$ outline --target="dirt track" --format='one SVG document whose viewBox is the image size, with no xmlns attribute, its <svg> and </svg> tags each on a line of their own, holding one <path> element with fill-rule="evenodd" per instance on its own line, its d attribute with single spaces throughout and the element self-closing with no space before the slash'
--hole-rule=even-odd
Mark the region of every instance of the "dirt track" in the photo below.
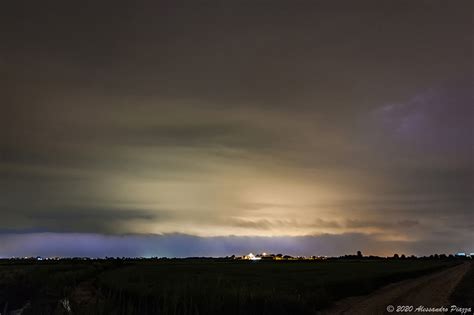
<svg viewBox="0 0 474 315">
<path fill-rule="evenodd" d="M 420 306 L 430 307 L 439 307 L 444 306 L 449 308 L 449 304 L 448 299 L 452 291 L 469 269 L 470 263 L 463 263 L 463 264 L 432 274 L 413 279 L 406 280 L 386 286 L 366 296 L 347 298 L 337 303 L 332 307 L 322 312 L 322 314 L 365 314 L 390 314 L 387 310 L 387 306 L 391 305 L 395 307 L 394 314 L 410 314 L 410 312 L 397 312 L 397 306 L 414 306 L 415 309 Z M 422 314 L 432 314 L 424 312 Z M 436 315 L 441 313 L 432 313 Z"/>
</svg>

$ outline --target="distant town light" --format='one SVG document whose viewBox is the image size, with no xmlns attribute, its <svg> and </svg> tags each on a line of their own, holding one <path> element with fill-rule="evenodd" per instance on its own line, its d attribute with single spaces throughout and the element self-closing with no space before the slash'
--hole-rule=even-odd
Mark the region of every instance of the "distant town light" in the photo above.
<svg viewBox="0 0 474 315">
<path fill-rule="evenodd" d="M 243 257 L 243 259 L 250 260 L 261 260 L 261 257 L 257 256 L 252 253 L 249 253 L 249 254 Z"/>
</svg>

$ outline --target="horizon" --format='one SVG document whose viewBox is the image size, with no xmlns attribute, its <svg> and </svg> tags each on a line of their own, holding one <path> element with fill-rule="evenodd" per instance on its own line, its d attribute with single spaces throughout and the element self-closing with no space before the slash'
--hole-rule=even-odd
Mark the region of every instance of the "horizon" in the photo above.
<svg viewBox="0 0 474 315">
<path fill-rule="evenodd" d="M 455 253 L 433 253 L 429 255 L 424 255 L 420 256 L 414 255 L 408 255 L 396 253 L 387 256 L 373 255 L 358 255 L 358 253 L 347 253 L 343 255 L 334 256 L 316 255 L 295 256 L 282 253 L 266 253 L 266 252 L 254 254 L 251 252 L 244 254 L 240 253 L 223 256 L 40 256 L 36 255 L 30 256 L 16 256 L 0 257 L 0 260 L 35 260 L 39 261 L 60 260 L 74 260 L 76 259 L 83 260 L 158 260 L 167 259 L 171 260 L 178 259 L 176 260 L 197 259 L 216 259 L 247 260 L 261 260 L 248 258 L 251 254 L 257 257 L 286 257 L 279 260 L 315 260 L 338 259 L 417 259 L 474 259 L 474 253 L 459 252 Z"/>
<path fill-rule="evenodd" d="M 436 254 L 455 255 L 461 253 L 471 255 L 473 251 L 469 250 L 470 243 L 466 242 L 467 246 L 453 251 L 448 251 L 449 245 L 442 249 L 435 251 L 426 250 L 424 244 L 418 245 L 421 247 L 408 250 L 401 244 L 398 251 L 389 249 L 385 244 L 378 244 L 379 251 L 363 250 L 375 244 L 367 245 L 367 235 L 351 235 L 352 242 L 339 241 L 339 247 L 335 250 L 330 240 L 339 236 L 333 235 L 288 237 L 282 236 L 254 237 L 250 236 L 240 237 L 235 236 L 213 237 L 199 237 L 184 234 L 152 235 L 110 235 L 75 233 L 70 234 L 42 232 L 44 233 L 25 233 L 22 237 L 14 234 L 10 235 L 7 243 L 12 245 L 9 249 L 4 247 L 0 258 L 5 259 L 19 257 L 59 257 L 66 258 L 83 257 L 94 258 L 115 257 L 138 258 L 183 258 L 200 257 L 215 258 L 252 253 L 269 253 L 274 254 L 281 253 L 295 257 L 309 257 L 313 256 L 328 257 L 337 257 L 354 254 L 360 250 L 364 256 L 391 257 L 395 254 L 408 256 L 425 257 Z M 354 238 L 360 238 L 357 242 Z M 362 247 L 356 247 L 357 243 Z M 416 254 L 417 250 L 422 254 Z M 77 237 L 81 239 L 79 243 Z M 344 246 L 342 250 L 340 246 Z"/>
</svg>

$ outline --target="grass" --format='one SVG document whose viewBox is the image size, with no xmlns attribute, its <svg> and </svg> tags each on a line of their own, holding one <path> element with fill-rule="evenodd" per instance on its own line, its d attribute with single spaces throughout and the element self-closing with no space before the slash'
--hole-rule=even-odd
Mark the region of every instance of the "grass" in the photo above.
<svg viewBox="0 0 474 315">
<path fill-rule="evenodd" d="M 69 295 L 73 288 L 83 281 L 104 269 L 101 264 L 84 264 L 60 262 L 54 262 L 50 263 L 44 263 L 0 264 L 0 313 L 20 308 L 28 301 L 29 301 L 34 314 L 52 314 L 56 308 L 59 299 Z"/>
<path fill-rule="evenodd" d="M 0 313 L 7 303 L 10 310 L 21 307 L 29 300 L 31 305 L 23 314 L 63 314 L 64 310 L 59 301 L 65 298 L 69 299 L 74 314 L 264 314 L 312 314 L 339 299 L 349 296 L 365 294 L 385 284 L 435 271 L 453 264 L 448 261 L 424 260 L 359 260 L 254 262 L 229 260 L 194 259 L 187 260 L 107 261 L 34 263 L 24 265 L 0 264 Z"/>
<path fill-rule="evenodd" d="M 167 261 L 151 264 L 146 263 L 130 266 L 120 270 L 111 270 L 100 275 L 100 285 L 108 300 L 114 302 L 104 306 L 104 312 L 111 314 L 145 314 L 149 313 L 174 314 L 311 314 L 327 306 L 333 301 L 348 296 L 365 294 L 387 283 L 424 274 L 446 266 L 446 264 L 430 261 L 341 261 L 319 262 L 221 262 L 195 261 Z"/>
</svg>

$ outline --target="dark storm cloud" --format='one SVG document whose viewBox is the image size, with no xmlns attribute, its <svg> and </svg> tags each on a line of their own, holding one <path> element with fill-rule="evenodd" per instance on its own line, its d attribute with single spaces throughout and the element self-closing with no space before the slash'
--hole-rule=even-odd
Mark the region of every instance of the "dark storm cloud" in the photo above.
<svg viewBox="0 0 474 315">
<path fill-rule="evenodd" d="M 172 212 L 166 211 L 134 209 L 111 208 L 89 207 L 83 206 L 81 207 L 68 205 L 55 208 L 51 204 L 49 208 L 44 208 L 44 206 L 21 209 L 17 209 L 15 214 L 4 214 L 2 218 L 2 223 L 0 226 L 0 233 L 4 233 L 15 231 L 22 233 L 26 231 L 47 232 L 70 232 L 93 233 L 97 231 L 108 233 L 127 232 L 127 226 L 132 222 L 152 220 L 156 222 L 165 221 L 173 217 Z"/>
<path fill-rule="evenodd" d="M 416 250 L 459 237 L 472 242 L 474 236 L 465 221 L 472 221 L 473 156 L 472 65 L 472 1 L 360 1 L 353 3 L 311 1 L 143 2 L 139 3 L 103 2 L 14 2 L 4 4 L 0 13 L 0 188 L 0 230 L 105 233 L 180 233 L 204 235 L 301 235 L 338 232 L 345 237 L 320 238 L 342 251 L 349 248 L 338 244 L 349 241 L 348 232 L 374 233 L 386 228 L 385 243 L 405 239 L 404 248 Z M 188 236 L 178 243 L 183 249 L 182 255 L 201 239 Z M 135 255 L 112 242 L 103 246 Z M 367 236 L 375 251 L 380 245 Z M 244 245 L 231 245 L 232 250 L 243 249 Z M 219 245 L 203 242 L 209 249 Z M 102 237 L 88 236 L 100 243 Z"/>
<path fill-rule="evenodd" d="M 417 94 L 403 102 L 388 104 L 374 110 L 373 115 L 374 122 L 380 129 L 379 140 L 383 141 L 389 138 L 395 149 L 410 148 L 414 153 L 421 152 L 434 154 L 432 158 L 426 162 L 434 163 L 430 160 L 443 159 L 451 159 L 461 167 L 472 162 L 469 157 L 474 141 L 472 134 L 472 123 L 474 112 L 472 105 L 474 101 L 472 90 L 472 77 L 454 82 L 449 86 L 432 89 Z"/>
<path fill-rule="evenodd" d="M 61 222 L 67 221 L 71 222 L 72 227 L 67 227 L 76 232 L 79 229 L 86 229 L 90 231 L 100 230 L 106 227 L 106 230 L 110 230 L 113 231 L 121 221 L 138 220 L 162 220 L 170 217 L 169 213 L 162 211 L 149 211 L 137 209 L 125 209 L 115 208 L 111 209 L 91 208 L 80 208 L 68 207 L 68 211 L 66 212 L 60 208 L 56 209 L 44 209 L 28 216 L 28 218 L 36 222 L 40 225 L 46 223 L 45 229 L 53 229 L 59 226 Z"/>
<path fill-rule="evenodd" d="M 10 53 L 1 58 L 8 64 L 16 64 L 15 75 L 22 77 L 18 69 L 25 65 L 27 74 L 29 65 L 40 65 L 51 73 L 62 74 L 61 78 L 51 78 L 50 74 L 38 72 L 35 76 L 58 81 L 64 85 L 81 83 L 81 89 L 99 88 L 118 95 L 162 94 L 183 99 L 218 99 L 223 107 L 232 100 L 288 107 L 287 103 L 312 107 L 307 97 L 318 95 L 318 101 L 337 100 L 343 108 L 338 111 L 351 109 L 345 100 L 365 94 L 365 89 L 370 88 L 376 98 L 386 102 L 386 93 L 393 97 L 396 91 L 409 88 L 415 94 L 417 87 L 413 83 L 428 79 L 428 86 L 433 80 L 433 75 L 442 72 L 449 77 L 468 70 L 462 67 L 469 59 L 470 38 L 465 31 L 469 23 L 468 2 L 459 1 L 458 5 L 446 6 L 441 2 L 412 4 L 414 2 L 390 3 L 376 6 L 373 2 L 358 3 L 358 5 L 302 2 L 298 4 L 282 1 L 272 1 L 272 3 L 229 2 L 224 5 L 194 3 L 182 4 L 161 2 L 144 5 L 94 4 L 73 6 L 63 3 L 51 5 L 10 3 L 3 11 L 5 50 Z M 386 86 L 375 79 L 382 76 L 391 85 Z M 413 73 L 417 73 L 417 79 L 409 77 Z"/>
<path fill-rule="evenodd" d="M 198 147 L 225 147 L 242 148 L 247 150 L 252 149 L 258 149 L 264 142 L 268 146 L 278 145 L 278 139 L 268 131 L 264 129 L 250 124 L 229 122 L 228 124 L 207 122 L 209 123 L 196 124 L 190 123 L 186 125 L 156 125 L 137 127 L 131 130 L 124 131 L 123 137 L 118 138 L 117 141 L 123 144 L 151 146 L 175 146 Z"/>
</svg>

